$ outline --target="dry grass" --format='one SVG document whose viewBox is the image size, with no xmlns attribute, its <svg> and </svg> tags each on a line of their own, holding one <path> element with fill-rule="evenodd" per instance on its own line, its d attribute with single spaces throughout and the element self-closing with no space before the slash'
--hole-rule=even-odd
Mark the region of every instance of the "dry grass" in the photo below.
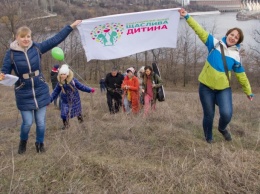
<svg viewBox="0 0 260 194">
<path fill-rule="evenodd" d="M 47 115 L 47 126 L 45 143 L 47 152 L 43 154 L 36 154 L 34 145 L 35 137 L 35 124 L 31 129 L 27 152 L 23 155 L 17 154 L 19 138 L 19 130 L 21 119 L 16 108 L 12 89 L 0 86 L 1 107 L 0 146 L 0 193 L 107 193 L 111 194 L 138 193 L 253 193 L 260 193 L 260 147 L 259 143 L 260 135 L 260 100 L 256 98 L 250 103 L 242 92 L 233 95 L 234 103 L 234 113 L 232 121 L 229 127 L 233 136 L 233 142 L 225 142 L 217 131 L 218 113 L 216 115 L 214 126 L 215 143 L 211 145 L 207 144 L 203 139 L 201 126 L 202 112 L 197 92 L 177 92 L 167 91 L 167 101 L 157 104 L 157 112 L 144 120 L 141 115 L 137 116 L 127 116 L 122 113 L 115 115 L 108 114 L 105 95 L 98 92 L 94 95 L 81 93 L 84 117 L 84 124 L 78 124 L 77 119 L 72 119 L 70 129 L 63 132 L 60 128 L 62 124 L 59 115 L 59 111 L 54 108 L 52 104 L 48 106 Z"/>
</svg>

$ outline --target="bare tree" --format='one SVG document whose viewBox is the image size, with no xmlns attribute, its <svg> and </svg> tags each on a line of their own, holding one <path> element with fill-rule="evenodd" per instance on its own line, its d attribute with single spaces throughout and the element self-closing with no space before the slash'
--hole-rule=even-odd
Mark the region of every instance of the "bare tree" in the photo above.
<svg viewBox="0 0 260 194">
<path fill-rule="evenodd" d="M 14 40 L 15 36 L 15 32 L 18 25 L 22 22 L 23 18 L 22 14 L 18 14 L 20 7 L 20 6 L 19 2 L 14 2 L 11 4 L 10 5 L 9 1 L 4 1 L 6 2 L 0 4 L 0 9 L 2 10 L 2 14 L 3 16 L 1 19 L 1 23 L 2 27 L 1 28 L 0 39 L 0 43 L 5 49 L 9 48 L 9 45 L 10 41 Z"/>
<path fill-rule="evenodd" d="M 167 81 L 169 81 L 175 85 L 177 85 L 179 78 L 180 80 L 180 76 L 178 73 L 178 65 L 180 64 L 180 60 L 182 52 L 181 49 L 177 48 L 178 49 L 170 49 L 166 52 L 165 57 L 165 67 L 166 71 L 161 73 L 164 80 L 164 84 L 166 87 Z M 178 41 L 177 44 L 178 45 L 179 45 Z"/>
<path fill-rule="evenodd" d="M 5 49 L 9 48 L 9 45 L 12 40 L 14 40 L 15 36 L 16 29 L 20 26 L 25 25 L 31 27 L 38 24 L 42 29 L 43 27 L 42 22 L 30 20 L 33 18 L 39 16 L 39 10 L 37 6 L 37 4 L 30 4 L 30 8 L 29 9 L 27 5 L 31 2 L 27 1 L 23 2 L 23 3 L 18 0 L 12 1 L 12 3 L 11 4 L 9 0 L 7 0 L 0 4 L 1 14 L 2 15 L 1 22 L 0 45 L 1 44 Z"/>
<path fill-rule="evenodd" d="M 181 59 L 183 66 L 183 87 L 185 87 L 189 80 L 189 76 L 188 72 L 190 71 L 189 67 L 191 63 L 191 55 L 190 57 L 191 52 L 191 48 L 193 43 L 192 44 L 191 37 L 191 31 L 189 27 L 185 24 L 184 29 L 182 29 L 182 33 L 183 32 L 181 37 L 179 37 L 180 41 L 178 47 L 178 49 L 181 49 L 182 53 Z"/>
<path fill-rule="evenodd" d="M 255 29 L 253 32 L 253 37 L 255 41 L 256 45 L 255 46 L 251 46 L 251 50 L 253 50 L 259 58 L 260 56 L 260 49 L 259 51 L 260 45 L 260 27 L 259 29 Z"/>
</svg>

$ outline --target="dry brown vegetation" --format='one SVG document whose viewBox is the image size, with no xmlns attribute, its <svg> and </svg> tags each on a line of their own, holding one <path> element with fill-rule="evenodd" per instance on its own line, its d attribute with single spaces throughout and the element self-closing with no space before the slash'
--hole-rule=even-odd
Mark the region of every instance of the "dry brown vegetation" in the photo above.
<svg viewBox="0 0 260 194">
<path fill-rule="evenodd" d="M 0 105 L 1 109 L 0 116 L 0 193 L 122 193 L 238 193 L 260 193 L 260 147 L 259 143 L 260 137 L 260 100 L 256 97 L 251 103 L 241 91 L 233 94 L 234 113 L 232 121 L 229 127 L 233 136 L 233 142 L 225 142 L 216 129 L 218 120 L 218 112 L 216 116 L 214 126 L 215 143 L 211 145 L 206 143 L 203 138 L 201 124 L 202 112 L 197 92 L 189 90 L 179 91 L 167 89 L 167 101 L 157 104 L 157 111 L 148 118 L 143 119 L 141 114 L 137 116 L 127 116 L 122 113 L 115 115 L 108 114 L 105 96 L 98 91 L 94 94 L 81 93 L 84 117 L 84 124 L 79 124 L 75 118 L 70 121 L 71 127 L 64 131 L 60 129 L 62 123 L 59 116 L 59 112 L 52 104 L 47 107 L 47 125 L 45 143 L 47 151 L 43 154 L 37 154 L 34 146 L 35 136 L 35 125 L 32 127 L 26 153 L 22 155 L 17 154 L 19 139 L 19 130 L 21 119 L 16 108 L 13 89 L 9 87 L 0 86 Z"/>
</svg>

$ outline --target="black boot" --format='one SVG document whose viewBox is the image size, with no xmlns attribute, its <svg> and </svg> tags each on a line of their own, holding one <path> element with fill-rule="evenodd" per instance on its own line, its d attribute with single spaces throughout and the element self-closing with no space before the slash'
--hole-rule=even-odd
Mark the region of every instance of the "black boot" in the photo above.
<svg viewBox="0 0 260 194">
<path fill-rule="evenodd" d="M 82 115 L 80 115 L 77 117 L 80 124 L 81 123 L 83 122 L 83 118 Z"/>
<path fill-rule="evenodd" d="M 20 140 L 18 152 L 18 154 L 24 154 L 22 153 L 26 152 L 26 148 L 27 140 Z"/>
<path fill-rule="evenodd" d="M 222 134 L 226 141 L 232 141 L 232 139 L 231 134 L 227 131 L 229 130 L 224 129 L 226 130 L 221 131 L 223 130 L 220 130 L 218 131 Z"/>
<path fill-rule="evenodd" d="M 45 152 L 44 143 L 40 143 L 36 142 L 35 144 L 37 153 L 40 153 Z"/>
<path fill-rule="evenodd" d="M 63 120 L 63 125 L 62 130 L 64 130 L 69 127 L 69 122 L 67 120 Z"/>
</svg>

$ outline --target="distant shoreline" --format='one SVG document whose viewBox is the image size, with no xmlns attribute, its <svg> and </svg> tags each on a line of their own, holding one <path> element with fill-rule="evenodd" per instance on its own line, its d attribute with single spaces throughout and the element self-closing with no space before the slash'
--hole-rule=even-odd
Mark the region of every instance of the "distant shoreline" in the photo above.
<svg viewBox="0 0 260 194">
<path fill-rule="evenodd" d="M 221 14 L 221 12 L 219 11 L 207 11 L 203 12 L 191 12 L 188 14 L 192 16 L 197 15 L 210 15 L 217 14 Z"/>
<path fill-rule="evenodd" d="M 238 12 L 236 16 L 237 20 L 241 21 L 254 20 L 260 20 L 260 11 L 256 12 L 250 11 L 242 10 Z"/>
<path fill-rule="evenodd" d="M 236 16 L 237 20 L 241 21 L 254 20 L 260 20 L 260 11 L 256 12 L 250 11 L 242 10 L 238 12 L 237 12 Z M 208 15 L 212 15 L 221 14 L 221 12 L 219 11 L 206 11 L 204 12 L 190 12 L 189 15 L 193 16 Z"/>
</svg>

